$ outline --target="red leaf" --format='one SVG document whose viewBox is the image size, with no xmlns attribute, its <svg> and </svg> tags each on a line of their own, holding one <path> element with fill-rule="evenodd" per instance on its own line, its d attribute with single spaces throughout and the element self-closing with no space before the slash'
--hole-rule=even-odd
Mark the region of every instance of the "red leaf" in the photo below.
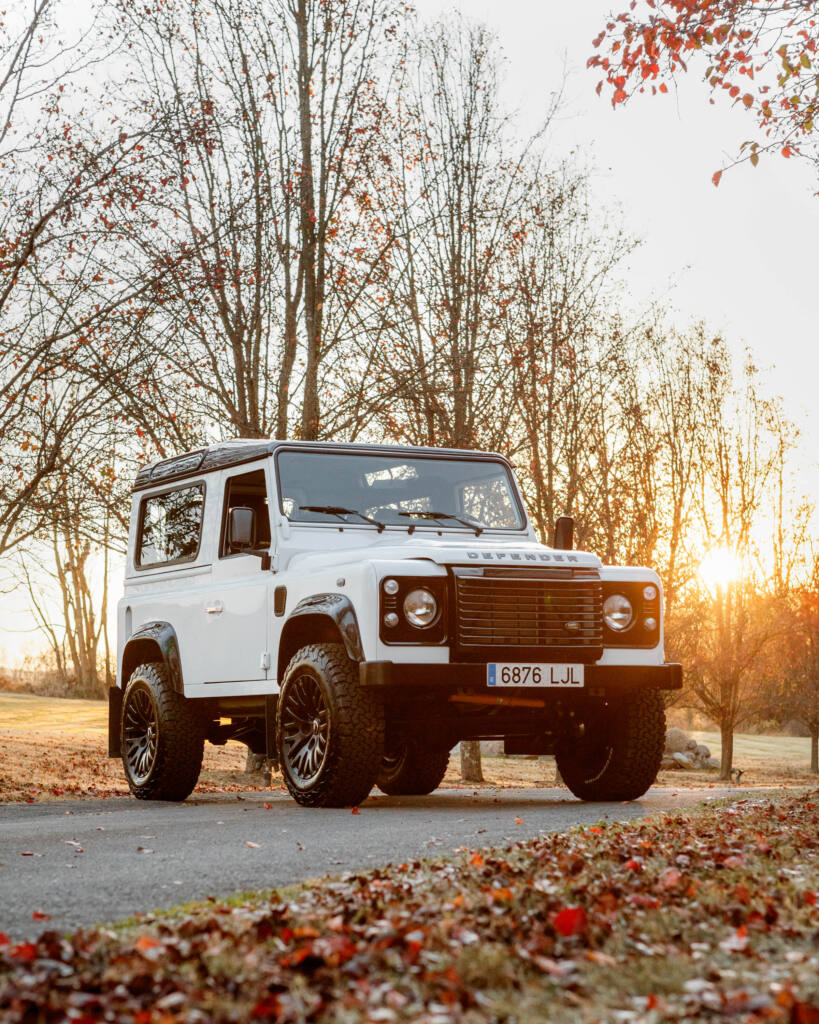
<svg viewBox="0 0 819 1024">
<path fill-rule="evenodd" d="M 159 941 L 146 934 L 140 935 L 135 944 L 136 949 L 142 952 L 158 947 L 160 945 Z"/>
<path fill-rule="evenodd" d="M 7 955 L 10 959 L 19 960 L 25 962 L 31 962 L 36 958 L 37 952 L 36 947 L 33 943 L 25 942 L 9 948 Z"/>
<path fill-rule="evenodd" d="M 32 920 L 39 921 L 51 921 L 51 915 L 41 911 L 34 911 L 32 914 Z"/>
<path fill-rule="evenodd" d="M 712 182 L 716 188 L 719 184 L 723 173 L 721 170 L 715 172 L 712 177 Z"/>
<path fill-rule="evenodd" d="M 789 146 L 782 147 L 781 153 L 783 157 L 788 158 L 791 156 L 791 150 Z"/>
<path fill-rule="evenodd" d="M 477 867 L 482 867 L 484 864 L 484 860 L 480 853 L 475 852 L 470 859 L 470 864 Z"/>
<path fill-rule="evenodd" d="M 278 1018 L 281 1013 L 281 1004 L 278 996 L 268 996 L 259 1001 L 253 1008 L 250 1015 L 255 1018 L 262 1017 L 269 1017 Z"/>
<path fill-rule="evenodd" d="M 359 810 L 358 806 L 354 806 L 351 810 L 351 814 L 353 814 L 357 815 L 360 813 Z"/>
<path fill-rule="evenodd" d="M 553 923 L 556 931 L 561 935 L 566 937 L 582 933 L 587 928 L 587 918 L 586 913 L 583 907 L 576 906 L 574 907 L 567 907 L 558 912 L 555 916 Z"/>
<path fill-rule="evenodd" d="M 10 944 L 10 939 L 8 935 L 4 932 L 0 932 L 0 947 L 6 946 Z"/>
</svg>

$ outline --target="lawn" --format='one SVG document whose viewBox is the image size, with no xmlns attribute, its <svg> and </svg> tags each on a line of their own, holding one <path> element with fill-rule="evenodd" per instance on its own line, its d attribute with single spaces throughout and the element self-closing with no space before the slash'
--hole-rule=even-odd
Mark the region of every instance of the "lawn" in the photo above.
<svg viewBox="0 0 819 1024">
<path fill-rule="evenodd" d="M 88 930 L 69 937 L 46 931 L 37 941 L 16 944 L 0 933 L 0 1019 L 15 1024 L 37 1021 L 120 1021 L 135 1024 L 193 1024 L 256 1021 L 272 1024 L 538 1024 L 546 1020 L 560 1024 L 650 1024 L 720 1020 L 746 1024 L 818 1024 L 819 1014 L 819 791 L 809 794 L 756 795 L 681 814 L 580 828 L 492 850 L 463 850 L 448 859 L 397 864 L 379 870 L 312 882 L 284 893 L 248 894 L 232 900 L 182 907 L 113 929 Z"/>
<path fill-rule="evenodd" d="M 124 794 L 128 791 L 119 760 L 107 758 L 107 706 L 104 701 L 70 700 L 0 692 L 0 801 L 38 801 L 80 796 L 101 797 Z M 736 735 L 734 765 L 743 769 L 742 784 L 748 787 L 807 786 L 815 783 L 816 777 L 809 774 L 809 740 L 794 737 Z M 246 748 L 234 742 L 220 748 L 207 744 L 198 792 L 229 792 L 258 787 L 258 779 L 250 779 L 244 772 Z M 556 772 L 554 758 L 488 757 L 484 759 L 485 787 L 523 787 L 556 785 Z M 668 771 L 659 774 L 656 785 L 678 788 L 728 785 L 717 782 L 715 772 Z M 461 787 L 458 758 L 452 755 L 444 787 Z M 693 732 L 693 736 L 710 747 L 714 756 L 719 757 L 719 735 L 708 732 Z M 281 779 L 274 775 L 273 786 L 281 786 Z"/>
</svg>

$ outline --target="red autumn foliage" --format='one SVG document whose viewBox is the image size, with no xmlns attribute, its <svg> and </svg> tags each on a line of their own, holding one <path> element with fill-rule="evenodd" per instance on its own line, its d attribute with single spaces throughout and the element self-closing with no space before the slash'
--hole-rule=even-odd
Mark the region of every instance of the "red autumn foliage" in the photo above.
<svg viewBox="0 0 819 1024">
<path fill-rule="evenodd" d="M 628 9 L 610 20 L 593 42 L 598 51 L 588 59 L 588 66 L 601 69 L 605 77 L 598 83 L 598 93 L 606 84 L 615 107 L 637 92 L 667 92 L 667 83 L 688 70 L 692 61 L 697 61 L 713 94 L 722 93 L 755 115 L 759 131 L 758 139 L 744 143 L 740 157 L 756 165 L 761 152 L 778 149 L 785 158 L 798 153 L 817 159 L 815 126 L 819 110 L 819 81 L 817 77 L 817 44 L 819 40 L 819 9 L 815 0 L 790 0 L 786 3 L 752 0 L 637 0 Z M 719 185 L 719 171 L 712 180 Z"/>
</svg>

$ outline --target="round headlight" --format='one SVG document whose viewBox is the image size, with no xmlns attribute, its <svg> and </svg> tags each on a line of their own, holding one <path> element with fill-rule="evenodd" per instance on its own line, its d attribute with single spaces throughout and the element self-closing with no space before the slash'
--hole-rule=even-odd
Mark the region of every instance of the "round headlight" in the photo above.
<svg viewBox="0 0 819 1024">
<path fill-rule="evenodd" d="M 386 593 L 390 595 L 394 595 L 398 593 L 399 587 L 398 581 L 394 579 L 390 578 L 384 582 L 383 586 Z"/>
<path fill-rule="evenodd" d="M 423 588 L 411 590 L 407 595 L 403 603 L 404 613 L 410 624 L 418 628 L 424 628 L 429 626 L 435 621 L 438 611 L 437 601 L 431 592 Z"/>
<path fill-rule="evenodd" d="M 633 611 L 631 603 L 623 594 L 612 594 L 603 602 L 603 616 L 605 624 L 611 629 L 618 632 L 624 631 L 631 625 L 633 617 Z"/>
<path fill-rule="evenodd" d="M 643 590 L 643 596 L 646 601 L 654 601 L 657 597 L 657 592 L 656 588 L 652 585 L 646 585 Z"/>
</svg>

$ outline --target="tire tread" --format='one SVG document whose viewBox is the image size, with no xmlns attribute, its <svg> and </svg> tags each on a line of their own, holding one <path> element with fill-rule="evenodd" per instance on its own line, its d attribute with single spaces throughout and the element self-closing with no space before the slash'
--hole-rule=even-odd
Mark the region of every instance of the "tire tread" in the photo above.
<svg viewBox="0 0 819 1024">
<path fill-rule="evenodd" d="M 187 700 L 173 689 L 165 665 L 160 662 L 149 662 L 137 666 L 130 676 L 123 698 L 121 725 L 122 760 L 131 793 L 138 799 L 150 800 L 184 801 L 195 788 L 201 769 L 204 747 L 204 736 L 200 721 Z M 125 758 L 124 731 L 125 711 L 129 690 L 136 679 L 142 679 L 153 692 L 157 706 L 160 731 L 158 739 L 157 759 L 151 774 L 145 783 L 137 784 L 131 779 Z"/>
</svg>

